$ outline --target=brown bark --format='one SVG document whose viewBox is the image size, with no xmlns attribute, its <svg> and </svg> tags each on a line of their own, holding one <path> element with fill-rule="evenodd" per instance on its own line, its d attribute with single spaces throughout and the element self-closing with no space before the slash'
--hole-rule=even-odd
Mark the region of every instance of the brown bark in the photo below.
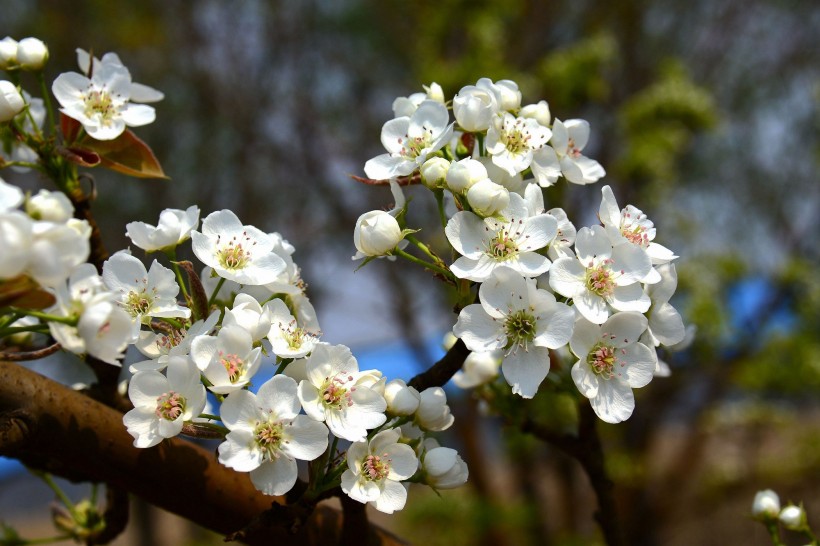
<svg viewBox="0 0 820 546">
<path fill-rule="evenodd" d="M 266 496 L 256 491 L 247 476 L 222 466 L 211 451 L 180 438 L 166 440 L 151 449 L 133 448 L 133 440 L 124 427 L 121 413 L 94 400 L 13 363 L 0 361 L 0 455 L 18 459 L 26 465 L 74 480 L 101 482 L 136 495 L 153 504 L 222 534 L 227 534 L 240 530 L 275 503 L 282 504 L 284 498 Z M 318 506 L 303 525 L 295 526 L 278 517 L 268 526 L 256 526 L 243 539 L 250 544 L 306 545 L 339 543 L 343 519 L 337 510 Z M 387 545 L 404 543 L 383 530 L 371 525 L 368 543 Z M 281 511 L 287 516 L 287 508 L 283 506 Z"/>
</svg>

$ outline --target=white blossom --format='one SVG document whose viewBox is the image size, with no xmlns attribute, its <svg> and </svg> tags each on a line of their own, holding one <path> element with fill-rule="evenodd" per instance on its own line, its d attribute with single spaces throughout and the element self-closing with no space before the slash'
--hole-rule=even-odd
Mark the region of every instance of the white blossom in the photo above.
<svg viewBox="0 0 820 546">
<path fill-rule="evenodd" d="M 449 117 L 447 109 L 442 103 L 432 100 L 424 100 L 410 116 L 402 116 L 386 122 L 382 128 L 381 141 L 387 152 L 367 161 L 364 168 L 366 175 L 373 179 L 387 179 L 410 174 L 422 165 L 430 154 L 437 151 L 448 142 L 453 130 L 453 124 L 448 125 Z"/>
<path fill-rule="evenodd" d="M 378 433 L 369 441 L 357 441 L 350 446 L 347 453 L 348 469 L 342 474 L 341 481 L 342 490 L 353 499 L 362 503 L 370 503 L 378 510 L 388 514 L 402 509 L 406 503 L 407 491 L 400 482 L 409 478 L 415 473 L 418 467 L 418 460 L 412 448 L 405 444 L 399 443 L 400 433 L 395 429 L 388 429 Z"/>
<path fill-rule="evenodd" d="M 126 225 L 126 234 L 133 244 L 147 252 L 151 252 L 173 248 L 190 238 L 192 231 L 198 227 L 200 210 L 196 205 L 188 207 L 185 211 L 177 209 L 166 209 L 161 212 L 157 226 L 141 222 L 131 222 Z"/>
<path fill-rule="evenodd" d="M 156 445 L 166 438 L 170 438 L 179 434 L 185 422 L 190 422 L 199 416 L 206 404 L 206 390 L 200 382 L 199 373 L 196 367 L 187 357 L 177 356 L 172 358 L 168 366 L 167 377 L 156 371 L 145 371 L 135 374 L 129 384 L 128 395 L 135 407 L 124 415 L 123 420 L 129 433 L 135 438 L 134 447 L 147 448 Z"/>
<path fill-rule="evenodd" d="M 301 323 L 293 316 L 285 303 L 280 299 L 275 299 L 265 304 L 270 310 L 270 328 L 267 334 L 273 353 L 281 358 L 301 358 L 311 352 L 319 341 L 319 335 L 318 322 L 311 320 L 306 323 Z"/>
<path fill-rule="evenodd" d="M 780 500 L 778 495 L 772 489 L 758 491 L 755 496 L 752 507 L 752 514 L 755 519 L 766 520 L 772 520 L 778 517 L 780 510 Z"/>
<path fill-rule="evenodd" d="M 572 300 L 580 314 L 595 324 L 602 324 L 610 315 L 608 305 L 619 311 L 632 311 L 647 312 L 651 302 L 639 283 L 651 269 L 651 262 L 643 250 L 632 245 L 620 245 L 613 247 L 603 227 L 598 225 L 578 230 L 575 245 L 576 256 L 559 258 L 551 266 L 548 285 L 556 292 Z"/>
<path fill-rule="evenodd" d="M 26 213 L 34 219 L 64 224 L 73 217 L 74 212 L 74 208 L 67 196 L 63 193 L 59 191 L 49 191 L 42 188 L 38 193 L 26 199 L 25 206 Z"/>
<path fill-rule="evenodd" d="M 62 107 L 60 111 L 69 117 L 79 121 L 90 136 L 99 140 L 113 140 L 122 134 L 128 126 L 141 126 L 153 122 L 155 118 L 154 108 L 146 105 L 131 102 L 132 84 L 130 71 L 117 60 L 104 56 L 102 62 L 96 63 L 90 77 L 74 72 L 61 73 L 55 80 L 52 86 L 52 91 Z M 87 69 L 84 74 L 89 74 Z"/>
<path fill-rule="evenodd" d="M 20 68 L 24 70 L 36 71 L 42 69 L 49 56 L 49 52 L 47 47 L 43 41 L 37 38 L 31 37 L 22 39 L 18 42 L 16 55 Z"/>
<path fill-rule="evenodd" d="M 374 377 L 369 371 L 359 372 L 357 361 L 347 347 L 340 345 L 332 346 L 325 344 L 318 344 L 305 362 L 305 371 L 307 378 L 299 382 L 298 396 L 307 415 L 318 421 L 325 421 L 328 427 L 335 436 L 352 441 L 361 441 L 367 436 L 367 430 L 378 427 L 386 421 L 385 411 L 387 404 L 382 394 L 372 388 Z"/>
<path fill-rule="evenodd" d="M 140 323 L 150 323 L 151 317 L 188 319 L 191 315 L 191 310 L 178 304 L 177 299 L 179 289 L 174 272 L 154 260 L 148 271 L 140 260 L 122 250 L 110 257 L 103 265 L 103 279 L 107 287 L 116 294 L 118 302 L 132 316 L 135 327 L 134 337 L 137 338 Z"/>
<path fill-rule="evenodd" d="M 533 159 L 533 153 L 546 145 L 552 134 L 550 129 L 542 126 L 533 118 L 516 117 L 509 113 L 503 113 L 502 115 L 494 117 L 487 132 L 486 147 L 487 153 L 491 155 L 493 163 L 505 170 L 511 175 L 522 172 L 529 167 Z"/>
<path fill-rule="evenodd" d="M 22 111 L 25 106 L 24 98 L 18 89 L 12 82 L 5 80 L 0 80 L 0 123 L 9 121 Z"/>
<path fill-rule="evenodd" d="M 103 281 L 92 264 L 84 263 L 75 268 L 66 281 L 63 281 L 55 287 L 56 304 L 45 312 L 58 316 L 78 318 L 77 326 L 56 322 L 49 322 L 49 328 L 52 335 L 64 349 L 77 354 L 87 353 L 107 363 L 118 365 L 128 343 L 132 340 L 133 330 L 131 318 L 116 302 L 114 294 L 106 290 Z"/>
<path fill-rule="evenodd" d="M 544 187 L 552 186 L 561 174 L 570 182 L 583 185 L 593 183 L 605 175 L 603 167 L 596 161 L 585 156 L 581 152 L 588 142 L 589 136 L 589 123 L 579 119 L 571 119 L 563 122 L 557 118 L 553 123 L 552 130 L 551 146 L 544 146 L 535 152 L 532 159 L 532 172 L 539 184 Z"/>
<path fill-rule="evenodd" d="M 324 453 L 328 445 L 328 430 L 325 425 L 299 413 L 301 408 L 297 395 L 297 384 L 291 377 L 276 375 L 261 386 L 256 394 L 243 390 L 232 393 L 224 400 L 219 413 L 224 424 L 230 431 L 218 448 L 220 463 L 239 472 L 250 472 L 251 481 L 257 489 L 268 495 L 283 495 L 291 489 L 296 481 L 298 473 L 296 460 L 312 461 Z"/>
<path fill-rule="evenodd" d="M 451 448 L 436 446 L 434 442 L 425 442 L 425 450 L 421 458 L 421 471 L 424 483 L 436 489 L 451 489 L 459 487 L 467 482 L 469 475 L 468 467 L 456 450 Z"/>
<path fill-rule="evenodd" d="M 414 414 L 417 410 L 420 404 L 421 397 L 419 392 L 413 387 L 409 386 L 401 379 L 394 379 L 386 383 L 384 390 L 384 395 L 387 405 L 387 413 L 394 416 L 406 416 Z"/>
<path fill-rule="evenodd" d="M 362 214 L 357 220 L 354 232 L 354 244 L 358 252 L 351 258 L 355 260 L 365 257 L 384 256 L 390 254 L 403 239 L 402 231 L 396 218 L 387 212 L 379 210 L 375 210 Z"/>
<path fill-rule="evenodd" d="M 222 210 L 209 214 L 202 223 L 202 231 L 192 231 L 191 236 L 193 250 L 198 259 L 211 268 L 221 277 L 240 284 L 259 285 L 274 282 L 285 269 L 285 262 L 273 249 L 275 241 L 271 236 L 252 226 L 245 226 L 231 210 Z"/>
<path fill-rule="evenodd" d="M 440 387 L 431 387 L 420 392 L 420 400 L 418 408 L 415 412 L 413 423 L 424 431 L 440 431 L 448 429 L 453 423 L 454 419 L 447 404 L 446 392 Z"/>
<path fill-rule="evenodd" d="M 470 389 L 493 381 L 498 376 L 504 353 L 502 349 L 488 351 L 473 351 L 467 356 L 461 369 L 452 378 L 454 383 L 459 387 L 463 389 Z"/>
<path fill-rule="evenodd" d="M 571 371 L 572 378 L 582 395 L 589 399 L 592 407 L 598 417 L 609 423 L 621 422 L 631 417 L 635 404 L 632 389 L 643 387 L 651 381 L 656 365 L 656 357 L 653 350 L 638 341 L 647 326 L 647 319 L 638 312 L 621 312 L 613 315 L 600 325 L 590 322 L 582 317 L 577 320 L 570 343 L 571 350 L 579 359 L 574 365 Z"/>
<path fill-rule="evenodd" d="M 515 193 L 510 193 L 510 205 L 498 215 L 502 219 L 494 218 L 483 219 L 474 213 L 467 211 L 459 211 L 448 222 L 445 232 L 450 243 L 461 256 L 449 267 L 457 277 L 480 282 L 486 281 L 497 267 L 506 266 L 528 277 L 537 277 L 550 269 L 550 260 L 536 251 L 549 245 L 557 234 L 557 221 L 551 216 L 542 214 L 530 217 L 525 200 Z"/>
<path fill-rule="evenodd" d="M 254 348 L 250 334 L 239 327 L 231 326 L 220 329 L 216 336 L 200 335 L 191 341 L 191 356 L 197 366 L 211 383 L 210 390 L 218 394 L 229 394 L 245 387 L 258 370 L 261 362 L 261 347 Z"/>
<path fill-rule="evenodd" d="M 549 349 L 555 349 L 568 343 L 572 332 L 575 314 L 567 305 L 557 302 L 551 293 L 537 288 L 535 279 L 526 279 L 512 269 L 502 267 L 495 270 L 492 276 L 479 287 L 479 304 L 471 304 L 462 310 L 452 331 L 463 340 L 468 349 L 481 352 L 501 349 L 505 351 L 502 366 L 503 373 L 513 392 L 527 398 L 533 397 L 550 370 Z"/>
</svg>

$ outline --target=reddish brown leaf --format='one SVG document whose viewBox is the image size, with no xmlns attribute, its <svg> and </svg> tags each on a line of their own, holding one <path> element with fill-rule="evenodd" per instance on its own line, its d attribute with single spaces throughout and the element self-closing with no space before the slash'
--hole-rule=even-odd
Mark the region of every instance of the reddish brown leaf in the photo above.
<svg viewBox="0 0 820 546">
<path fill-rule="evenodd" d="M 60 126 L 62 134 L 63 134 L 64 142 L 69 143 L 73 143 L 77 138 L 81 129 L 81 124 L 76 120 L 67 116 L 61 112 L 60 115 Z"/>
<path fill-rule="evenodd" d="M 129 130 L 127 130 L 116 139 L 103 141 L 85 137 L 82 141 L 83 147 L 99 154 L 102 166 L 127 175 L 142 178 L 168 178 L 163 171 L 156 157 L 148 145 Z"/>
<path fill-rule="evenodd" d="M 58 152 L 72 162 L 84 167 L 97 167 L 101 162 L 101 158 L 96 152 L 86 149 L 78 147 L 57 147 Z"/>
<path fill-rule="evenodd" d="M 44 309 L 53 305 L 56 301 L 54 297 L 51 293 L 46 291 L 37 283 L 29 277 L 22 275 L 11 279 L 0 281 L 0 307 L 12 306 L 29 309 Z"/>
</svg>

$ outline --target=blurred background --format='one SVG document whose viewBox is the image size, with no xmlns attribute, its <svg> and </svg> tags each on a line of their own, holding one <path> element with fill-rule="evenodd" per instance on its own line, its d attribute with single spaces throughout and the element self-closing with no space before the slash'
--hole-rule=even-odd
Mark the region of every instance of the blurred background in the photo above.
<svg viewBox="0 0 820 546">
<path fill-rule="evenodd" d="M 135 80 L 164 91 L 155 123 L 135 132 L 154 149 L 171 181 L 138 180 L 95 170 L 99 196 L 96 209 L 110 250 L 126 247 L 124 224 L 135 219 L 154 223 L 162 209 L 198 204 L 203 214 L 229 207 L 247 224 L 282 233 L 293 245 L 327 342 L 347 344 L 393 376 L 410 378 L 441 355 L 440 338 L 456 320 L 446 295 L 425 273 L 379 260 L 354 274 L 352 232 L 357 216 L 393 201 L 387 188 L 361 186 L 347 176 L 362 173 L 364 161 L 381 153 L 380 126 L 392 116 L 391 102 L 436 81 L 449 97 L 482 76 L 518 81 L 526 103 L 547 99 L 554 117 L 588 119 L 593 133 L 585 154 L 601 162 L 620 205 L 635 204 L 657 224 L 659 242 L 678 253 L 679 290 L 672 302 L 698 333 L 687 351 L 664 356 L 673 373 L 636 392 L 637 408 L 629 422 L 600 426 L 628 545 L 770 544 L 762 526 L 748 518 L 755 491 L 771 487 L 785 500 L 804 501 L 816 530 L 820 525 L 820 189 L 819 179 L 820 9 L 816 1 L 763 0 L 477 1 L 220 1 L 2 0 L 0 36 L 38 36 L 50 46 L 49 80 L 76 67 L 75 48 L 118 53 Z M 378 521 L 414 544 L 573 545 L 601 542 L 592 515 L 596 503 L 584 474 L 573 460 L 488 418 L 469 392 L 448 390 L 457 420 L 450 439 L 471 467 L 469 486 L 437 496 L 413 488 L 406 510 Z M 27 531 L 37 511 L 47 521 L 48 489 L 18 472 L 8 472 L 0 482 L 0 519 Z M 170 536 L 171 520 L 138 505 L 131 533 L 114 544 L 208 544 L 207 536 L 178 523 Z M 594 223 L 602 184 L 581 188 L 562 183 L 547 192 L 547 207 L 563 206 L 577 227 Z M 430 240 L 436 236 L 433 199 L 423 188 L 413 188 L 409 223 Z M 530 407 L 553 413 L 557 429 L 573 422 L 574 414 L 558 401 L 536 398 Z"/>
</svg>

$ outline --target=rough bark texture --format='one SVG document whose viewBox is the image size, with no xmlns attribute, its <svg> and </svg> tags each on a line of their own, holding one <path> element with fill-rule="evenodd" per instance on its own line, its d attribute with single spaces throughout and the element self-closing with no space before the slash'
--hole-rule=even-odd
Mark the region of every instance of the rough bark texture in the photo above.
<svg viewBox="0 0 820 546">
<path fill-rule="evenodd" d="M 227 534 L 240 530 L 275 503 L 283 503 L 283 498 L 265 496 L 255 490 L 247 475 L 235 472 L 221 465 L 210 450 L 176 437 L 149 449 L 137 449 L 123 425 L 121 413 L 94 400 L 13 363 L 0 361 L 0 455 L 18 459 L 25 464 L 73 480 L 103 482 L 114 488 L 132 493 L 157 506 L 186 518 L 219 533 Z M 337 511 L 320 505 L 305 522 L 287 522 L 287 509 L 283 507 L 285 518 L 274 518 L 273 524 L 261 528 L 257 525 L 242 540 L 250 544 L 306 545 L 339 543 L 342 531 L 342 515 Z M 404 543 L 376 526 L 370 526 L 369 544 L 393 545 Z"/>
</svg>

